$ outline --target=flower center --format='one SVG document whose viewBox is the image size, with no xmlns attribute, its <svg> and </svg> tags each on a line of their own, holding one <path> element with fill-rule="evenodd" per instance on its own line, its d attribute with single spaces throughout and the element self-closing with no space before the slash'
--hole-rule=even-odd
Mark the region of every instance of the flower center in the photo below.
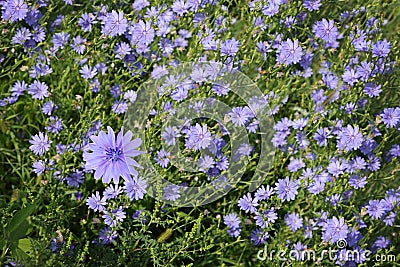
<svg viewBox="0 0 400 267">
<path fill-rule="evenodd" d="M 120 148 L 116 147 L 117 148 L 110 148 L 107 150 L 106 151 L 107 159 L 108 159 L 112 161 L 116 161 L 120 160 L 120 158 L 122 154 L 122 150 Z"/>
<path fill-rule="evenodd" d="M 290 192 L 290 187 L 289 186 L 285 186 L 284 189 L 284 190 L 286 193 Z"/>
<path fill-rule="evenodd" d="M 132 187 L 132 191 L 136 192 L 139 191 L 139 188 L 137 184 L 133 184 Z"/>
</svg>

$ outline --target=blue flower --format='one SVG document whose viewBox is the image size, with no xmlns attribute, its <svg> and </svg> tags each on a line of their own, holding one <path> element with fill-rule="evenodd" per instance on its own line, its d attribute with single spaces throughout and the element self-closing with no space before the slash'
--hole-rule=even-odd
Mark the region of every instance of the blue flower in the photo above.
<svg viewBox="0 0 400 267">
<path fill-rule="evenodd" d="M 122 114 L 126 112 L 128 108 L 128 103 L 124 100 L 116 100 L 112 106 L 111 108 L 114 113 L 118 114 Z"/>
<path fill-rule="evenodd" d="M 321 5 L 320 0 L 304 0 L 303 2 L 303 6 L 310 11 L 318 10 Z"/>
<path fill-rule="evenodd" d="M 25 81 L 18 81 L 12 86 L 11 90 L 12 96 L 19 96 L 23 95 L 26 90 L 27 86 L 25 82 Z"/>
<path fill-rule="evenodd" d="M 340 45 L 339 44 L 336 40 L 341 38 L 341 36 L 337 28 L 334 23 L 334 20 L 328 20 L 324 18 L 320 21 L 317 21 L 313 26 L 313 31 L 316 37 L 321 39 L 325 42 L 324 45 L 325 48 L 330 48 L 328 47 L 336 48 Z"/>
<path fill-rule="evenodd" d="M 30 33 L 29 29 L 25 28 L 26 27 L 22 27 L 18 29 L 17 30 L 11 41 L 12 44 L 18 44 L 23 45 L 28 41 L 29 41 L 31 37 L 31 33 Z"/>
<path fill-rule="evenodd" d="M 268 0 L 270 1 L 267 1 L 266 5 L 262 7 L 262 11 L 265 16 L 271 17 L 278 13 L 279 11 L 279 7 L 281 3 L 281 1 L 280 0 L 276 1 L 272 0 Z"/>
<path fill-rule="evenodd" d="M 175 145 L 176 141 L 176 138 L 180 136 L 178 133 L 177 129 L 175 127 L 167 126 L 162 133 L 162 138 L 168 146 L 173 145 Z"/>
<path fill-rule="evenodd" d="M 363 188 L 364 188 L 367 183 L 366 178 L 365 176 L 356 175 L 352 175 L 349 179 L 348 183 L 353 187 L 356 189 Z"/>
<path fill-rule="evenodd" d="M 175 0 L 171 7 L 174 12 L 178 14 L 177 15 L 181 16 L 188 12 L 188 8 L 189 8 L 187 4 L 182 0 Z"/>
<path fill-rule="evenodd" d="M 67 184 L 70 186 L 75 187 L 79 187 L 79 185 L 83 183 L 84 175 L 81 171 L 77 170 L 76 170 L 71 173 L 71 174 L 66 177 Z"/>
<path fill-rule="evenodd" d="M 384 205 L 384 202 L 383 202 L 379 200 L 370 200 L 367 206 L 366 205 L 367 210 L 367 214 L 371 216 L 372 218 L 376 219 L 380 219 L 386 212 L 387 211 Z"/>
<path fill-rule="evenodd" d="M 97 73 L 97 69 L 95 68 L 93 68 L 87 65 L 85 65 L 85 67 L 84 65 L 80 71 L 79 71 L 81 74 L 82 78 L 86 79 L 90 79 L 94 77 Z"/>
<path fill-rule="evenodd" d="M 380 169 L 381 165 L 380 160 L 377 156 L 373 155 L 369 155 L 371 156 L 368 156 L 369 161 L 368 165 L 368 169 L 372 171 L 376 171 Z"/>
<path fill-rule="evenodd" d="M 170 156 L 170 152 L 168 152 L 163 149 L 157 151 L 155 160 L 157 164 L 158 164 L 162 167 L 165 168 L 169 165 L 170 161 L 169 156 Z"/>
<path fill-rule="evenodd" d="M 23 20 L 26 16 L 28 12 L 28 7 L 24 0 L 9 0 L 4 3 L 3 2 L 3 7 L 4 11 L 2 15 L 3 19 L 8 20 L 12 22 L 14 22 L 18 20 Z"/>
<path fill-rule="evenodd" d="M 132 173 L 136 177 L 138 174 L 134 167 L 141 168 L 141 166 L 132 158 L 144 153 L 136 150 L 141 144 L 141 140 L 139 139 L 131 140 L 133 134 L 129 131 L 123 134 L 123 129 L 119 132 L 116 139 L 113 129 L 107 126 L 108 134 L 101 130 L 98 136 L 91 136 L 90 138 L 94 143 L 88 144 L 83 153 L 83 158 L 86 163 L 86 168 L 89 169 L 95 170 L 94 176 L 96 180 L 102 178 L 103 183 L 110 183 L 112 178 L 117 185 L 121 176 L 128 181 Z"/>
<path fill-rule="evenodd" d="M 227 231 L 230 236 L 234 237 L 238 237 L 241 231 L 241 228 L 229 228 Z"/>
<path fill-rule="evenodd" d="M 83 54 L 86 48 L 85 44 L 83 44 L 87 41 L 86 39 L 79 36 L 77 36 L 73 38 L 71 46 L 74 50 L 76 52 L 79 54 Z"/>
<path fill-rule="evenodd" d="M 128 26 L 127 20 L 124 17 L 124 13 L 123 11 L 117 12 L 114 9 L 112 12 L 107 14 L 103 22 L 104 24 L 102 28 L 102 33 L 109 36 L 113 37 L 115 36 L 124 34 Z"/>
<path fill-rule="evenodd" d="M 115 227 L 116 226 L 118 222 L 122 222 L 126 217 L 126 213 L 123 211 L 122 207 L 118 207 L 120 208 L 114 210 L 110 213 L 111 212 L 107 212 L 101 217 L 105 219 L 105 224 L 106 224 L 111 227 Z"/>
<path fill-rule="evenodd" d="M 364 81 L 364 82 L 368 80 L 372 72 L 370 63 L 367 61 L 365 59 L 357 69 L 357 73 L 360 78 L 360 80 Z"/>
<path fill-rule="evenodd" d="M 302 224 L 303 220 L 304 219 L 300 218 L 299 214 L 295 213 L 289 213 L 287 214 L 286 214 L 284 219 L 286 224 L 289 226 L 290 230 L 294 232 L 299 229 L 304 225 Z"/>
<path fill-rule="evenodd" d="M 359 74 L 353 69 L 348 69 L 350 68 L 346 69 L 342 76 L 343 80 L 351 86 L 355 85 L 353 84 L 357 82 L 358 82 Z"/>
<path fill-rule="evenodd" d="M 110 227 L 106 227 L 106 228 L 101 229 L 99 233 L 99 238 L 101 242 L 103 245 L 112 243 L 118 236 L 117 232 L 112 230 L 111 229 Z"/>
<path fill-rule="evenodd" d="M 275 189 L 279 198 L 282 199 L 283 202 L 286 201 L 294 200 L 298 192 L 299 182 L 298 180 L 293 181 L 289 180 L 289 176 L 284 179 L 279 179 L 277 183 L 275 185 Z"/>
<path fill-rule="evenodd" d="M 394 223 L 397 217 L 397 213 L 393 212 L 391 212 L 385 216 L 382 220 L 387 226 L 393 226 Z"/>
<path fill-rule="evenodd" d="M 332 158 L 327 168 L 328 172 L 334 176 L 337 177 L 343 174 L 346 169 L 346 165 L 344 161 L 343 163 L 343 159 Z"/>
<path fill-rule="evenodd" d="M 387 128 L 394 127 L 400 122 L 400 108 L 385 108 L 384 111 L 380 115 L 382 119 L 382 121 L 385 125 Z"/>
<path fill-rule="evenodd" d="M 274 207 L 263 212 L 257 213 L 255 217 L 256 221 L 256 225 L 261 227 L 262 228 L 268 228 L 268 227 L 270 223 L 274 223 L 277 218 L 277 212 L 276 214 Z"/>
<path fill-rule="evenodd" d="M 91 32 L 92 30 L 92 25 L 94 22 L 93 18 L 93 14 L 89 13 L 85 13 L 81 15 L 81 16 L 78 20 L 78 25 L 81 26 L 82 30 L 86 32 Z"/>
<path fill-rule="evenodd" d="M 235 229 L 240 228 L 240 219 L 235 213 L 231 213 L 224 216 L 224 221 L 225 225 L 226 225 L 230 228 L 231 228 Z"/>
<path fill-rule="evenodd" d="M 295 138 L 297 143 L 302 150 L 306 150 L 310 142 L 309 141 L 306 135 L 307 134 L 302 131 L 298 131 L 296 134 Z"/>
<path fill-rule="evenodd" d="M 373 244 L 371 248 L 371 249 L 374 254 L 377 250 L 386 248 L 386 247 L 392 242 L 383 236 L 379 236 Z"/>
<path fill-rule="evenodd" d="M 240 226 L 240 218 L 234 213 L 230 213 L 224 216 L 224 223 L 229 227 L 228 232 L 229 235 L 234 237 L 238 237 L 241 231 Z"/>
<path fill-rule="evenodd" d="M 132 200 L 134 199 L 137 200 L 143 199 L 145 194 L 146 194 L 147 181 L 143 179 L 140 177 L 134 177 L 125 180 L 125 184 L 124 188 L 127 196 Z"/>
<path fill-rule="evenodd" d="M 57 50 L 60 48 L 64 47 L 64 46 L 68 41 L 70 37 L 70 34 L 63 32 L 59 33 L 54 34 L 53 39 L 54 49 Z"/>
<path fill-rule="evenodd" d="M 249 156 L 253 150 L 253 146 L 252 146 L 248 144 L 244 143 L 245 144 L 241 144 L 235 153 L 234 152 L 233 160 L 238 161 L 240 158 Z"/>
<path fill-rule="evenodd" d="M 52 142 L 53 141 L 49 140 L 47 134 L 42 134 L 44 133 L 40 132 L 39 133 L 33 136 L 29 143 L 32 144 L 29 148 L 30 148 L 32 152 L 36 155 L 42 156 L 44 153 L 50 149 L 50 145 Z"/>
<path fill-rule="evenodd" d="M 127 100 L 131 103 L 134 103 L 135 102 L 137 97 L 137 93 L 135 91 L 131 90 L 127 90 L 124 94 L 123 98 L 126 100 Z"/>
<path fill-rule="evenodd" d="M 175 201 L 176 199 L 180 198 L 180 187 L 174 184 L 170 184 L 170 185 L 165 186 L 162 199 L 163 198 L 165 200 Z"/>
<path fill-rule="evenodd" d="M 35 172 L 37 176 L 38 176 L 43 173 L 46 169 L 46 167 L 45 162 L 41 160 L 39 160 L 35 161 L 32 165 L 33 169 L 33 172 Z"/>
<path fill-rule="evenodd" d="M 59 133 L 63 128 L 62 119 L 58 118 L 57 116 L 55 117 L 52 116 L 48 119 L 50 119 L 50 123 L 47 128 L 49 133 Z"/>
<path fill-rule="evenodd" d="M 274 194 L 274 190 L 275 189 L 271 188 L 268 184 L 265 188 L 263 184 L 255 193 L 255 198 L 257 201 L 260 200 L 265 200 L 270 199 L 268 198 Z"/>
<path fill-rule="evenodd" d="M 248 194 L 239 199 L 238 204 L 241 210 L 243 210 L 247 213 L 254 213 L 258 210 L 256 208 L 259 204 L 257 203 L 257 199 L 253 199 L 250 193 L 246 193 Z"/>
<path fill-rule="evenodd" d="M 381 58 L 387 57 L 390 52 L 390 50 L 391 44 L 385 38 L 384 40 L 380 40 L 376 42 L 376 43 L 372 45 L 372 51 L 373 57 L 383 57 Z"/>
<path fill-rule="evenodd" d="M 36 65 L 32 66 L 30 70 L 29 69 L 30 77 L 35 78 L 40 76 L 44 76 L 49 74 L 53 72 L 52 68 L 50 66 L 43 63 L 37 63 Z"/>
<path fill-rule="evenodd" d="M 381 86 L 374 83 L 366 83 L 363 90 L 365 94 L 366 94 L 370 97 L 375 97 L 379 96 L 382 91 Z"/>
<path fill-rule="evenodd" d="M 146 47 L 150 44 L 151 44 L 154 39 L 155 33 L 154 29 L 152 27 L 151 22 L 145 22 L 141 19 L 138 23 L 134 24 L 130 37 L 131 38 L 130 40 L 132 44 L 136 44 Z"/>
<path fill-rule="evenodd" d="M 37 23 L 39 19 L 43 17 L 43 14 L 35 7 L 31 7 L 27 14 L 26 19 L 25 17 L 25 22 L 30 26 L 37 26 L 38 23 Z"/>
<path fill-rule="evenodd" d="M 135 0 L 133 4 L 132 2 L 132 7 L 135 11 L 139 11 L 146 7 L 150 5 L 150 3 L 146 0 Z"/>
<path fill-rule="evenodd" d="M 205 155 L 201 157 L 200 157 L 197 163 L 198 167 L 199 167 L 199 171 L 206 172 L 211 168 L 213 168 L 213 167 L 215 163 L 214 159 L 210 156 L 209 155 Z"/>
<path fill-rule="evenodd" d="M 253 230 L 250 235 L 250 239 L 256 247 L 257 246 L 263 244 L 264 244 L 269 237 L 268 233 L 263 231 L 262 229 L 258 228 L 254 230 Z"/>
<path fill-rule="evenodd" d="M 255 115 L 252 110 L 248 107 L 234 107 L 231 112 L 228 113 L 230 119 L 235 126 L 244 126 L 249 120 L 255 116 Z"/>
<path fill-rule="evenodd" d="M 122 193 L 122 189 L 118 184 L 116 185 L 111 184 L 105 189 L 104 193 L 104 197 L 106 200 L 115 198 L 120 194 Z"/>
<path fill-rule="evenodd" d="M 299 43 L 297 39 L 293 41 L 289 39 L 287 39 L 287 41 L 282 42 L 279 46 L 277 50 L 277 61 L 282 64 L 290 65 L 299 62 L 303 54 L 302 48 L 299 45 Z"/>
<path fill-rule="evenodd" d="M 295 172 L 305 167 L 305 164 L 301 158 L 297 159 L 296 157 L 296 159 L 292 159 L 288 166 L 288 168 L 290 172 Z"/>
<path fill-rule="evenodd" d="M 317 129 L 317 130 L 314 135 L 314 139 L 316 140 L 318 145 L 321 146 L 326 146 L 328 141 L 327 139 L 331 137 L 330 132 L 328 128 L 324 127 L 325 128 L 321 128 Z"/>
<path fill-rule="evenodd" d="M 329 242 L 336 242 L 339 240 L 345 240 L 347 236 L 348 232 L 348 227 L 343 218 L 338 219 L 337 217 L 333 217 L 332 219 L 328 219 L 324 225 L 323 227 L 323 231 L 324 231 L 322 235 L 323 240 Z"/>
<path fill-rule="evenodd" d="M 337 146 L 338 148 L 343 150 L 345 149 L 349 151 L 354 150 L 356 150 L 361 147 L 363 140 L 363 135 L 360 131 L 358 125 L 357 125 L 353 127 L 352 125 L 348 125 L 348 126 L 342 129 L 338 134 L 338 139 Z"/>
<path fill-rule="evenodd" d="M 220 49 L 221 51 L 221 55 L 226 56 L 233 56 L 238 52 L 240 44 L 241 43 L 234 38 L 231 39 L 225 40 L 221 45 Z"/>
<path fill-rule="evenodd" d="M 107 204 L 106 199 L 105 197 L 100 197 L 100 195 L 98 191 L 96 191 L 92 196 L 88 198 L 86 202 L 90 209 L 92 209 L 96 212 L 97 211 L 105 211 L 105 205 Z"/>
<path fill-rule="evenodd" d="M 41 100 L 49 96 L 48 87 L 44 82 L 35 81 L 29 86 L 28 91 L 28 93 L 33 96 L 31 98 Z"/>
<path fill-rule="evenodd" d="M 211 133 L 207 130 L 207 125 L 200 126 L 197 122 L 196 125 L 189 128 L 189 131 L 186 136 L 186 146 L 189 148 L 193 148 L 196 150 L 204 149 L 208 147 L 212 141 L 211 137 Z"/>
</svg>

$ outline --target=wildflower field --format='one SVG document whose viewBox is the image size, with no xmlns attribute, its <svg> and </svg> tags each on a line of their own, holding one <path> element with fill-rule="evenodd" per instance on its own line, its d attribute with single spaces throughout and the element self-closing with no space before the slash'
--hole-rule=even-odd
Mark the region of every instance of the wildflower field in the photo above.
<svg viewBox="0 0 400 267">
<path fill-rule="evenodd" d="M 400 0 L 355 0 L 348 1 L 308 0 L 177 0 L 173 1 L 143 0 L 0 0 L 0 266 L 400 266 L 400 39 Z"/>
</svg>

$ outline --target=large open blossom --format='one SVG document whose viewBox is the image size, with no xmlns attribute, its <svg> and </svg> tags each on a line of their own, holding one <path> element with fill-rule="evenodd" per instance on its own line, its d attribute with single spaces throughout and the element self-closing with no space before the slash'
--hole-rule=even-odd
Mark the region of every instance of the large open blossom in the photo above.
<svg viewBox="0 0 400 267">
<path fill-rule="evenodd" d="M 83 158 L 86 163 L 86 168 L 90 170 L 95 170 L 94 176 L 96 180 L 102 178 L 103 183 L 110 183 L 112 178 L 116 184 L 119 182 L 119 177 L 123 177 L 126 181 L 130 178 L 131 174 L 137 177 L 138 173 L 134 167 L 142 168 L 133 158 L 134 157 L 144 153 L 135 149 L 141 145 L 141 139 L 138 138 L 131 141 L 133 132 L 129 131 L 123 134 L 123 129 L 119 132 L 116 138 L 113 130 L 111 127 L 107 127 L 108 133 L 102 131 L 96 136 L 91 136 L 90 138 L 94 143 L 88 144 L 83 154 Z"/>
</svg>

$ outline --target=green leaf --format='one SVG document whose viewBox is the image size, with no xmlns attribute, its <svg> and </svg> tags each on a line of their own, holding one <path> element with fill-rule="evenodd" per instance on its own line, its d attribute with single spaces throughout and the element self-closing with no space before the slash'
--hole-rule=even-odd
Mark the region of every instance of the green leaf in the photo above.
<svg viewBox="0 0 400 267">
<path fill-rule="evenodd" d="M 180 217 L 185 218 L 189 215 L 187 213 L 179 211 L 176 212 L 176 214 Z"/>
<path fill-rule="evenodd" d="M 30 240 L 31 239 L 25 238 L 18 240 L 18 248 L 22 250 L 22 251 L 26 253 L 26 252 L 31 251 L 32 247 L 32 244 Z"/>
<path fill-rule="evenodd" d="M 13 231 L 8 233 L 9 235 L 9 239 L 12 241 L 16 241 L 21 238 L 25 237 L 28 233 L 30 226 L 29 222 L 26 220 L 25 220 L 20 223 L 18 228 Z"/>
<path fill-rule="evenodd" d="M 16 247 L 16 248 L 12 250 L 12 255 L 18 259 L 23 260 L 25 260 L 29 258 L 29 255 L 27 254 L 22 250 L 18 247 Z"/>
<path fill-rule="evenodd" d="M 35 208 L 35 204 L 31 204 L 16 212 L 12 219 L 11 220 L 8 224 L 5 230 L 9 233 L 8 234 L 11 239 L 15 240 L 18 239 L 14 237 L 19 236 L 22 237 L 22 236 L 20 236 L 22 232 L 24 232 L 25 235 L 29 227 L 29 224 L 26 219 L 31 215 Z"/>
</svg>

